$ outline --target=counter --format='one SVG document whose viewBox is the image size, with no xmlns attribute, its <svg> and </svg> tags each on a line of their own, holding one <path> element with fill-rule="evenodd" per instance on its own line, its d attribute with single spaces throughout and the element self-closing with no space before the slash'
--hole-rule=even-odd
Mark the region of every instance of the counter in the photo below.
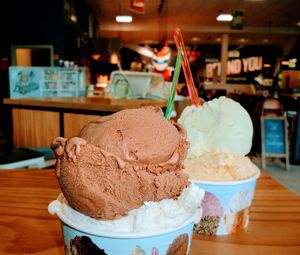
<svg viewBox="0 0 300 255">
<path fill-rule="evenodd" d="M 166 100 L 133 99 L 129 100 L 125 99 L 116 99 L 100 97 L 80 97 L 78 98 L 22 98 L 16 99 L 4 98 L 3 102 L 6 105 L 8 105 L 14 108 L 30 109 L 41 110 L 46 110 L 68 112 L 84 113 L 88 114 L 105 115 L 125 109 L 134 108 L 150 105 L 155 105 L 164 108 L 167 104 Z"/>
<path fill-rule="evenodd" d="M 48 204 L 57 197 L 60 191 L 53 168 L 49 170 L 0 170 L 0 233 L 2 233 L 0 240 L 0 254 L 24 254 L 31 253 L 43 255 L 64 255 L 64 247 L 59 218 L 49 214 L 47 210 Z M 267 173 L 263 172 L 257 183 L 255 195 L 251 206 L 249 227 L 242 232 L 226 236 L 193 238 L 190 255 L 196 255 L 200 254 L 221 255 L 249 254 L 262 255 L 268 254 L 277 255 L 287 254 L 292 255 L 300 255 L 300 197 L 290 191 L 271 178 Z"/>
<path fill-rule="evenodd" d="M 13 99 L 5 98 L 3 101 L 4 105 L 12 109 L 12 123 L 13 129 L 12 133 L 14 147 L 48 147 L 53 138 L 60 136 L 69 137 L 77 135 L 83 125 L 99 116 L 108 115 L 121 110 L 132 108 L 136 108 L 144 106 L 153 105 L 165 108 L 167 104 L 167 100 L 160 100 L 138 99 L 133 100 L 104 98 L 100 97 L 92 97 L 90 98 L 83 97 L 79 98 L 31 98 Z"/>
</svg>

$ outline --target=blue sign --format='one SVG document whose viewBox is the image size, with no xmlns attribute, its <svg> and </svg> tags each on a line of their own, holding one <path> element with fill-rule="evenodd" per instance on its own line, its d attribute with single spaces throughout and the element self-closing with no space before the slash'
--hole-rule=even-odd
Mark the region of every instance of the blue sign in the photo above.
<svg viewBox="0 0 300 255">
<path fill-rule="evenodd" d="M 286 152 L 285 129 L 285 118 L 279 117 L 264 117 L 262 118 L 263 124 L 263 138 L 264 152 L 267 154 L 285 154 Z"/>
</svg>

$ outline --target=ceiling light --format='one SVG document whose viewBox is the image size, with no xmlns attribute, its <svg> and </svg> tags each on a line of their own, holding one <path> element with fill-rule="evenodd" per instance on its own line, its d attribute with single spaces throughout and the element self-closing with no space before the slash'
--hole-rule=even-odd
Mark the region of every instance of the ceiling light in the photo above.
<svg viewBox="0 0 300 255">
<path fill-rule="evenodd" d="M 235 58 L 239 58 L 240 56 L 240 52 L 237 50 L 233 50 L 228 52 L 228 57 Z"/>
<path fill-rule="evenodd" d="M 232 21 L 233 17 L 231 14 L 228 14 L 222 13 L 218 15 L 216 19 L 219 21 Z"/>
<path fill-rule="evenodd" d="M 267 38 L 265 38 L 265 40 L 264 38 L 262 42 L 265 43 L 269 43 L 271 41 Z"/>
<path fill-rule="evenodd" d="M 155 44 L 155 42 L 156 41 L 147 39 L 142 42 L 145 44 Z"/>
<path fill-rule="evenodd" d="M 76 23 L 77 22 L 77 18 L 76 15 L 72 14 L 71 13 L 70 18 L 71 21 Z"/>
<path fill-rule="evenodd" d="M 132 16 L 128 16 L 124 15 L 125 16 L 116 16 L 116 21 L 122 23 L 131 23 L 132 21 Z"/>
<path fill-rule="evenodd" d="M 193 42 L 197 42 L 201 41 L 201 38 L 200 37 L 193 37 L 189 40 Z"/>
<path fill-rule="evenodd" d="M 289 61 L 288 60 L 284 60 L 280 62 L 282 63 L 280 64 L 285 65 L 289 65 Z"/>
<path fill-rule="evenodd" d="M 99 54 L 93 54 L 91 55 L 94 60 L 96 61 L 100 59 L 101 55 Z"/>
<path fill-rule="evenodd" d="M 299 23 L 298 21 L 297 26 L 300 26 L 300 22 Z"/>
</svg>

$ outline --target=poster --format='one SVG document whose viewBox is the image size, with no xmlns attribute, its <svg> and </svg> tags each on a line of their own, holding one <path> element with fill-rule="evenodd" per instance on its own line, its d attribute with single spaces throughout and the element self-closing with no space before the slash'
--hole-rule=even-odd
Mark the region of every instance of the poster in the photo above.
<svg viewBox="0 0 300 255">
<path fill-rule="evenodd" d="M 130 10 L 134 12 L 141 13 L 139 14 L 144 14 L 145 10 L 145 1 L 143 0 L 130 0 Z"/>
<path fill-rule="evenodd" d="M 31 97 L 35 98 L 40 97 L 76 97 L 85 95 L 85 67 L 75 68 L 47 67 L 24 67 L 10 66 L 9 69 L 9 76 L 10 98 L 27 98 Z"/>
</svg>

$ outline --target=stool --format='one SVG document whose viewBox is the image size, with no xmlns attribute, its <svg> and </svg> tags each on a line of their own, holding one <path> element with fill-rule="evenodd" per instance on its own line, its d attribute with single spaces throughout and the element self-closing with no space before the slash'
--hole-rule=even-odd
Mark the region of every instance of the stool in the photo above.
<svg viewBox="0 0 300 255">
<path fill-rule="evenodd" d="M 272 161 L 274 157 L 275 158 L 285 158 L 286 170 L 288 170 L 290 166 L 289 161 L 289 152 L 288 129 L 288 125 L 286 115 L 284 114 L 283 107 L 281 103 L 278 99 L 274 98 L 267 98 L 263 103 L 261 113 L 261 148 L 262 168 L 264 169 L 266 166 L 266 158 L 269 157 Z"/>
<path fill-rule="evenodd" d="M 263 102 L 261 116 L 281 116 L 284 114 L 283 109 L 283 107 L 281 103 L 278 99 L 274 98 L 268 98 Z"/>
<path fill-rule="evenodd" d="M 16 149 L 7 150 L 3 151 L 0 151 L 0 169 L 8 169 L 27 168 L 40 168 L 44 167 L 45 163 L 44 154 L 40 152 L 26 148 L 18 148 Z"/>
</svg>

